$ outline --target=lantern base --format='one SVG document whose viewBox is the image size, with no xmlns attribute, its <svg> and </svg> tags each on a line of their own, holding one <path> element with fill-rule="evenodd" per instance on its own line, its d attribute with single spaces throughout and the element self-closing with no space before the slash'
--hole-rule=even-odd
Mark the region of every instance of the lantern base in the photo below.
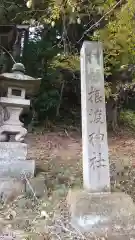
<svg viewBox="0 0 135 240">
<path fill-rule="evenodd" d="M 23 143 L 11 142 L 2 142 L 0 145 L 0 189 L 2 186 L 1 187 L 2 178 L 9 178 L 7 177 L 15 178 L 19 179 L 32 178 L 34 177 L 35 169 L 35 161 L 33 160 L 27 160 L 27 144 Z M 1 189 L 0 191 L 1 193 Z"/>
<path fill-rule="evenodd" d="M 3 124 L 0 128 L 0 142 L 4 142 L 6 141 L 7 143 L 10 139 L 10 135 L 15 135 L 15 141 L 18 142 L 22 142 L 24 141 L 24 137 L 27 135 L 27 131 L 24 127 L 20 126 L 4 125 Z"/>
</svg>

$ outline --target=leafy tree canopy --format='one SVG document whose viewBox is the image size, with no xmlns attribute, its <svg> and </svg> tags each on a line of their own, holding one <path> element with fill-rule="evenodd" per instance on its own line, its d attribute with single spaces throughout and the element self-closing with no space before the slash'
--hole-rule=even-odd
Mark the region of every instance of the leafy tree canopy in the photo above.
<svg viewBox="0 0 135 240">
<path fill-rule="evenodd" d="M 121 83 L 121 67 L 125 66 L 122 71 L 127 71 L 128 66 L 134 65 L 135 59 L 135 53 L 134 49 L 135 43 L 135 37 L 134 26 L 135 22 L 134 17 L 135 7 L 134 0 L 50 0 L 27 0 L 29 1 L 19 0 L 10 1 L 0 0 L 0 16 L 1 24 L 9 23 L 28 23 L 32 26 L 36 27 L 33 40 L 31 37 L 29 40 L 25 56 L 22 60 L 24 62 L 27 69 L 27 73 L 34 76 L 41 76 L 43 80 L 42 83 L 41 92 L 36 105 L 42 116 L 44 118 L 50 109 L 51 113 L 58 112 L 57 106 L 59 106 L 66 109 L 67 105 L 69 111 L 70 99 L 72 99 L 71 104 L 73 109 L 73 103 L 80 104 L 79 58 L 81 45 L 84 40 L 99 40 L 103 42 L 104 50 L 104 62 L 106 81 L 106 95 L 108 99 L 111 94 L 117 93 L 117 85 Z M 42 28 L 39 28 L 42 24 Z"/>
</svg>

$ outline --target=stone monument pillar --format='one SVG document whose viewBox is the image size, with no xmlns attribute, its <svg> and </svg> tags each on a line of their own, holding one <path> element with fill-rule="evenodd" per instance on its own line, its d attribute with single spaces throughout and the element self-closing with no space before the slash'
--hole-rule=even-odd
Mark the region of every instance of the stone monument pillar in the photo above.
<svg viewBox="0 0 135 240">
<path fill-rule="evenodd" d="M 77 190 L 69 192 L 67 199 L 70 209 L 72 226 L 79 232 L 79 231 L 84 234 L 84 239 L 91 239 L 128 240 L 135 239 L 135 207 L 130 197 L 123 193 L 110 193 L 110 183 L 109 160 L 108 155 L 107 132 L 106 127 L 105 104 L 104 82 L 103 61 L 103 55 L 102 44 L 98 42 L 84 42 L 81 51 L 81 88 L 82 110 L 82 134 L 83 156 L 83 171 L 84 189 Z"/>
<path fill-rule="evenodd" d="M 31 77 L 24 74 L 25 70 L 24 66 L 20 63 L 15 63 L 12 69 L 12 73 L 4 73 L 0 75 L 0 86 L 1 90 L 5 93 L 5 96 L 0 98 L 0 103 L 1 107 L 4 111 L 4 116 L 2 116 L 0 126 L 0 177 L 8 177 L 21 178 L 25 176 L 29 178 L 34 176 L 35 166 L 35 162 L 32 160 L 26 160 L 27 156 L 27 145 L 28 144 L 24 143 L 26 134 L 27 134 L 27 130 L 24 128 L 23 124 L 20 120 L 20 114 L 29 110 L 30 102 L 31 101 L 26 99 L 27 92 L 31 96 L 37 92 L 39 88 L 40 84 L 40 79 L 35 79 Z M 11 140 L 11 136 L 13 140 Z"/>
<path fill-rule="evenodd" d="M 92 191 L 96 191 L 110 190 L 110 178 L 109 169 L 108 148 L 107 137 L 106 120 L 105 99 L 104 86 L 103 63 L 102 47 L 100 43 L 91 42 L 86 42 L 83 46 L 81 50 L 81 89 L 82 111 L 82 131 L 83 153 L 83 172 L 84 188 Z"/>
</svg>

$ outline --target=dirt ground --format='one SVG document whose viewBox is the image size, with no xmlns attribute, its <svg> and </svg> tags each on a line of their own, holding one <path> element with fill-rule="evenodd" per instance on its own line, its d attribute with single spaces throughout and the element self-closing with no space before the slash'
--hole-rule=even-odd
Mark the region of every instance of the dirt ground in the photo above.
<svg viewBox="0 0 135 240">
<path fill-rule="evenodd" d="M 46 171 L 54 166 L 54 167 L 59 169 L 62 167 L 69 169 L 69 168 L 73 170 L 79 165 L 79 169 L 81 170 L 82 160 L 82 151 L 81 134 L 76 131 L 69 132 L 66 130 L 59 132 L 47 132 L 43 135 L 39 134 L 29 134 L 27 138 L 28 148 L 28 159 L 35 159 L 38 167 L 42 171 Z M 134 165 L 135 163 L 135 132 L 126 129 L 118 130 L 118 134 L 110 133 L 108 135 L 109 152 L 109 156 L 110 162 L 115 162 L 117 166 L 118 170 L 123 166 L 128 166 L 129 164 Z"/>
<path fill-rule="evenodd" d="M 65 221 L 68 221 L 68 213 L 61 214 L 66 208 L 61 201 L 61 199 L 66 197 L 69 187 L 78 187 L 82 186 L 82 153 L 81 134 L 77 131 L 68 131 L 64 129 L 60 131 L 50 132 L 46 132 L 43 134 L 28 134 L 27 138 L 28 148 L 28 158 L 36 161 L 37 169 L 37 174 L 35 180 L 37 180 L 38 175 L 43 174 L 46 180 L 46 191 L 42 198 L 35 199 L 34 195 L 30 196 L 26 195 L 21 196 L 8 205 L 3 205 L 1 202 L 0 209 L 0 225 L 2 229 L 1 232 L 9 232 L 13 233 L 17 236 L 22 236 L 22 239 L 35 240 L 70 239 L 82 239 L 82 235 L 78 238 L 78 231 L 77 236 L 69 237 L 70 227 L 68 230 Z M 115 163 L 117 173 L 121 171 L 126 167 L 130 165 L 132 170 L 128 175 L 124 175 L 124 181 L 118 181 L 118 185 L 114 189 L 112 186 L 112 191 L 124 191 L 130 195 L 135 202 L 135 172 L 133 171 L 135 163 L 135 133 L 125 129 L 123 130 L 119 130 L 117 134 L 108 133 L 109 153 L 110 163 Z M 47 220 L 42 216 L 42 212 L 49 214 L 49 220 Z M 58 236 L 58 229 L 62 235 L 61 239 Z M 56 215 L 57 207 L 59 208 L 60 214 Z M 50 234 L 55 236 L 55 238 L 50 238 Z M 9 218 L 9 212 L 11 217 L 13 218 Z M 66 233 L 66 237 L 62 236 Z M 20 239 L 18 237 L 13 239 Z"/>
</svg>

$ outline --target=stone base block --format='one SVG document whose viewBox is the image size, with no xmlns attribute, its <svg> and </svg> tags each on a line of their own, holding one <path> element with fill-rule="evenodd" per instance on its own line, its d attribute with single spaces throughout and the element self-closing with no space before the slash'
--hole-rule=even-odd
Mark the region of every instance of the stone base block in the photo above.
<svg viewBox="0 0 135 240">
<path fill-rule="evenodd" d="M 0 178 L 0 202 L 6 204 L 7 204 L 13 201 L 20 195 L 24 194 L 24 189 L 25 191 L 24 184 L 22 182 L 15 179 L 9 178 Z"/>
<path fill-rule="evenodd" d="M 2 159 L 10 161 L 25 160 L 27 156 L 27 144 L 23 143 L 15 142 L 0 142 L 0 159 Z"/>
<path fill-rule="evenodd" d="M 135 239 L 135 206 L 131 198 L 127 195 L 123 193 L 91 193 L 84 191 L 79 190 L 77 191 L 73 191 L 71 190 L 68 194 L 67 198 L 67 202 L 69 207 L 69 209 L 71 216 L 71 222 L 73 227 L 80 230 L 81 232 L 89 235 L 91 237 L 88 239 L 96 239 L 92 237 L 103 237 L 110 240 L 114 239 L 115 240 L 128 240 Z"/>
<path fill-rule="evenodd" d="M 26 176 L 28 177 L 26 178 L 30 178 L 34 177 L 35 169 L 35 161 L 33 160 L 20 160 L 12 161 L 0 160 L 0 178 L 5 177 L 3 178 L 8 177 L 10 177 L 22 179 Z"/>
</svg>

